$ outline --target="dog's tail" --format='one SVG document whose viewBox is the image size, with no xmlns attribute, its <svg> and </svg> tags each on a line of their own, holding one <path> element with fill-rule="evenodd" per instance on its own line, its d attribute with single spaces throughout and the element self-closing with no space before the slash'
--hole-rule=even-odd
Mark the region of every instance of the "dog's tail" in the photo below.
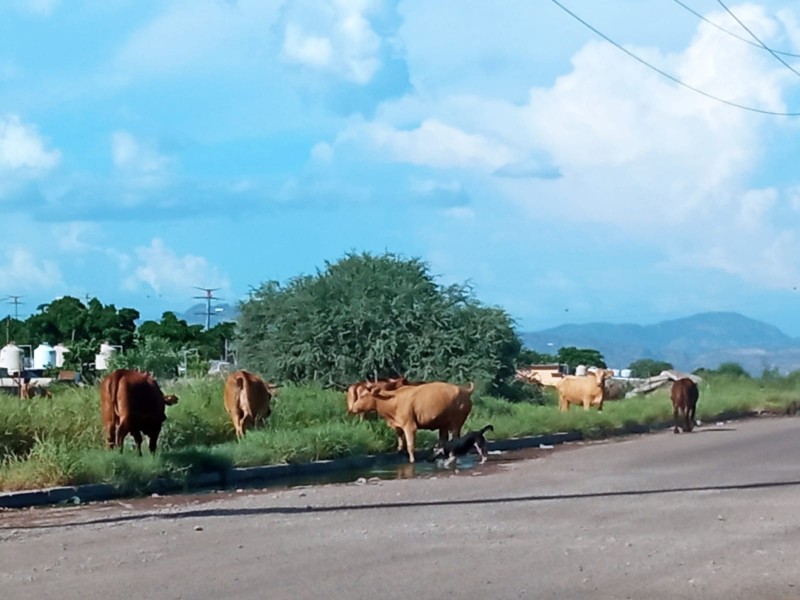
<svg viewBox="0 0 800 600">
<path fill-rule="evenodd" d="M 488 431 L 492 431 L 494 430 L 492 425 L 491 424 L 487 424 L 487 425 L 483 427 L 480 431 L 480 432 L 482 435 Z"/>
</svg>

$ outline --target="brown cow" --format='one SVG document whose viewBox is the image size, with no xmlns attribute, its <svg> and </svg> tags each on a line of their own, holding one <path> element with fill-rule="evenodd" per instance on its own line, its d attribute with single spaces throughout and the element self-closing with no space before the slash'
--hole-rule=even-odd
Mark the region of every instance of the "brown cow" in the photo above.
<svg viewBox="0 0 800 600">
<path fill-rule="evenodd" d="M 682 417 L 684 424 L 683 430 L 691 433 L 695 420 L 696 405 L 699 397 L 699 392 L 697 386 L 693 380 L 687 377 L 684 377 L 673 382 L 671 389 L 671 400 L 673 405 L 674 427 L 674 433 L 680 433 L 679 422 L 679 415 Z"/>
<path fill-rule="evenodd" d="M 380 391 L 393 391 L 405 386 L 415 385 L 419 385 L 423 382 L 410 382 L 405 377 L 401 376 L 396 378 L 382 379 L 376 379 L 375 381 L 363 380 L 355 383 L 349 386 L 346 391 L 347 410 L 350 412 L 359 395 L 370 389 L 376 389 Z M 363 420 L 364 413 L 358 414 Z"/>
<path fill-rule="evenodd" d="M 271 400 L 276 388 L 265 383 L 260 377 L 243 370 L 239 370 L 229 375 L 226 381 L 224 393 L 224 405 L 232 420 L 237 439 L 241 439 L 245 434 L 246 429 L 254 427 L 260 422 L 269 417 L 271 413 Z"/>
<path fill-rule="evenodd" d="M 448 440 L 448 433 L 454 438 L 460 436 L 462 427 L 472 408 L 471 394 L 474 388 L 473 384 L 463 387 L 443 382 L 433 382 L 412 386 L 406 386 L 393 391 L 383 391 L 369 388 L 363 389 L 353 405 L 348 411 L 352 414 L 360 414 L 375 410 L 386 422 L 389 427 L 396 430 L 398 438 L 398 451 L 407 450 L 410 462 L 415 462 L 415 439 L 417 429 L 439 430 L 439 445 Z"/>
<path fill-rule="evenodd" d="M 163 423 L 166 418 L 165 406 L 177 404 L 178 398 L 173 395 L 165 396 L 156 381 L 147 373 L 123 369 L 117 369 L 103 379 L 100 388 L 101 415 L 108 448 L 118 447 L 122 452 L 125 437 L 130 433 L 135 440 L 137 453 L 141 456 L 142 433 L 149 437 L 149 449 L 151 453 L 156 453 L 157 441 Z"/>
<path fill-rule="evenodd" d="M 571 376 L 563 377 L 556 386 L 559 396 L 559 411 L 568 411 L 570 404 L 582 405 L 587 410 L 592 406 L 596 406 L 598 411 L 602 411 L 605 394 L 605 379 L 612 375 L 611 370 L 597 369 L 594 373 L 584 376 Z"/>
</svg>

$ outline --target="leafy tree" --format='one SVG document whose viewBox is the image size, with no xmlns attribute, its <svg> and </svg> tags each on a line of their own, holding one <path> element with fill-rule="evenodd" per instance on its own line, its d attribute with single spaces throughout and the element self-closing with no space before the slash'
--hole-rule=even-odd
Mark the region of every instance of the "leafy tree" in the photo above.
<svg viewBox="0 0 800 600">
<path fill-rule="evenodd" d="M 171 347 L 169 341 L 158 337 L 146 337 L 134 348 L 122 353 L 114 354 L 109 362 L 108 371 L 120 368 L 133 369 L 152 373 L 154 377 L 165 379 L 177 376 L 178 368 L 182 361 L 181 355 Z"/>
<path fill-rule="evenodd" d="M 553 364 L 558 362 L 557 356 L 550 354 L 537 352 L 528 348 L 522 348 L 517 357 L 517 366 L 522 367 L 538 364 Z"/>
<path fill-rule="evenodd" d="M 241 306 L 238 343 L 240 360 L 245 365 L 272 378 L 301 382 L 314 381 L 331 386 L 343 386 L 364 376 L 383 377 L 401 374 L 412 379 L 480 380 L 496 391 L 512 374 L 521 346 L 510 318 L 502 309 L 482 306 L 466 286 L 454 285 L 443 287 L 436 284 L 426 265 L 417 259 L 405 260 L 388 253 L 380 256 L 350 254 L 313 275 L 297 277 L 282 285 L 274 281 L 261 284 Z"/>
<path fill-rule="evenodd" d="M 739 363 L 733 362 L 725 362 L 720 364 L 716 371 L 717 374 L 735 377 L 750 378 L 749 374 Z"/>
<path fill-rule="evenodd" d="M 563 347 L 559 349 L 556 356 L 558 364 L 568 364 L 572 372 L 578 365 L 593 366 L 603 368 L 607 366 L 602 355 L 598 350 L 582 348 L 570 347 Z"/>
<path fill-rule="evenodd" d="M 163 312 L 160 322 L 150 320 L 142 323 L 138 328 L 137 332 L 141 338 L 158 337 L 168 342 L 173 349 L 180 349 L 195 345 L 203 331 L 203 325 L 188 325 L 186 321 L 182 319 L 178 319 L 174 312 Z"/>
<path fill-rule="evenodd" d="M 658 375 L 663 371 L 674 369 L 672 363 L 645 358 L 631 362 L 628 368 L 631 370 L 632 377 L 639 378 L 646 378 Z"/>
</svg>

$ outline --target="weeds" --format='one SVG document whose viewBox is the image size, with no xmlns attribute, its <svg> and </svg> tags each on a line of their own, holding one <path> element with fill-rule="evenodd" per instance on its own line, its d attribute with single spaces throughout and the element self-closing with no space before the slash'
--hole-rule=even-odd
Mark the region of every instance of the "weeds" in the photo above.
<svg viewBox="0 0 800 600">
<path fill-rule="evenodd" d="M 25 401 L 0 395 L 0 489 L 9 490 L 104 482 L 115 484 L 128 493 L 141 493 L 162 476 L 180 482 L 195 474 L 241 466 L 303 462 L 394 450 L 397 436 L 379 419 L 360 420 L 346 415 L 343 394 L 311 386 L 287 386 L 273 400 L 272 415 L 260 428 L 249 432 L 241 442 L 236 442 L 232 425 L 222 403 L 223 383 L 218 378 L 175 382 L 164 391 L 179 395 L 180 403 L 168 409 L 156 456 L 136 457 L 130 438 L 123 453 L 104 449 L 96 388 L 59 389 L 53 398 Z M 466 429 L 477 429 L 490 422 L 494 426 L 493 439 L 577 430 L 595 439 L 626 426 L 664 424 L 673 419 L 669 392 L 662 390 L 645 397 L 606 402 L 604 412 L 586 411 L 575 408 L 565 413 L 558 412 L 553 391 L 545 391 L 540 403 L 514 403 L 494 397 L 476 395 Z M 697 416 L 702 421 L 760 410 L 783 411 L 790 403 L 800 401 L 800 380 L 758 380 L 710 377 L 701 385 Z M 416 446 L 422 450 L 433 445 L 437 433 L 420 430 Z"/>
</svg>

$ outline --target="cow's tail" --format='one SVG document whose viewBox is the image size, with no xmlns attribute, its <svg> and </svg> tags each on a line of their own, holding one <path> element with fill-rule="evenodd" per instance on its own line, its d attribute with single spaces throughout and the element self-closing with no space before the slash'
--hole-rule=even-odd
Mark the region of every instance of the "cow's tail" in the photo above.
<svg viewBox="0 0 800 600">
<path fill-rule="evenodd" d="M 481 436 L 482 435 L 486 433 L 488 431 L 494 431 L 494 429 L 492 425 L 490 424 L 485 425 L 480 431 Z"/>
<path fill-rule="evenodd" d="M 120 418 L 120 414 L 118 400 L 118 389 L 121 378 L 113 374 L 105 381 L 107 396 L 110 400 L 111 405 L 113 409 L 114 416 L 118 419 Z"/>
<path fill-rule="evenodd" d="M 246 415 L 249 414 L 249 404 L 247 394 L 247 383 L 245 377 L 241 375 L 237 375 L 235 382 L 238 392 L 238 404 L 240 411 Z"/>
</svg>

